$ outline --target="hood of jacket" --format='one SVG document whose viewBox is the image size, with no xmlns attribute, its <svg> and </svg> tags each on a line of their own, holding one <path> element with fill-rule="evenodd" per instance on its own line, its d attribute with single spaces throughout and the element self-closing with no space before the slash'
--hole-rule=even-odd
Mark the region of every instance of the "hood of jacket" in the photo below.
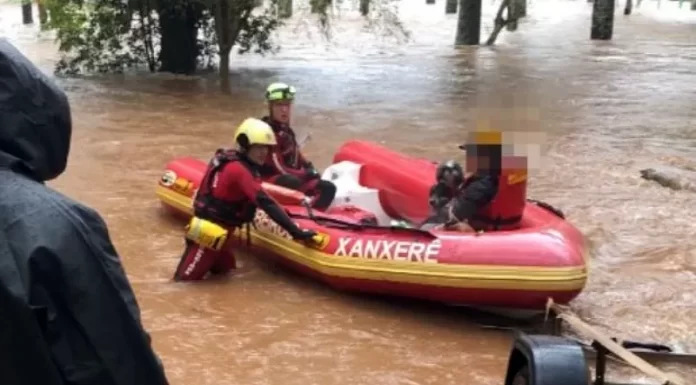
<svg viewBox="0 0 696 385">
<path fill-rule="evenodd" d="M 0 168 L 9 169 L 41 182 L 56 178 L 65 170 L 69 153 L 72 129 L 70 105 L 67 96 L 58 86 L 11 44 L 8 40 L 3 38 L 0 42 Z"/>
</svg>

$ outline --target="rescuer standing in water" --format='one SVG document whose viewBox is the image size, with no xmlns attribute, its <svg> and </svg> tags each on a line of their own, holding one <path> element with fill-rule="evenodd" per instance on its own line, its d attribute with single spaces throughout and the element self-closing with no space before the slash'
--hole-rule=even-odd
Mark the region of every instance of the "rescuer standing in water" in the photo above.
<svg viewBox="0 0 696 385">
<path fill-rule="evenodd" d="M 527 184 L 526 179 L 526 169 L 510 168 L 503 161 L 502 134 L 498 132 L 476 132 L 468 143 L 458 147 L 466 152 L 466 175 L 460 165 L 454 161 L 449 161 L 439 165 L 436 172 L 436 184 L 431 188 L 429 202 L 435 214 L 422 226 L 423 229 L 440 228 L 465 232 L 517 229 L 519 226 L 526 203 Z"/>
<path fill-rule="evenodd" d="M 319 174 L 311 162 L 307 161 L 301 153 L 294 130 L 290 126 L 292 107 L 295 95 L 295 88 L 282 83 L 274 83 L 267 87 L 265 98 L 269 108 L 269 115 L 261 119 L 271 126 L 276 136 L 277 146 L 268 155 L 264 165 L 261 170 L 261 175 L 264 180 L 281 186 L 300 191 L 313 198 L 312 206 L 318 209 L 326 209 L 332 202 L 336 193 L 336 187 L 332 182 L 321 179 Z"/>
<path fill-rule="evenodd" d="M 174 279 L 179 281 L 202 280 L 208 272 L 215 274 L 224 274 L 236 268 L 236 261 L 227 244 L 229 233 L 246 224 L 249 237 L 248 224 L 252 222 L 258 207 L 267 213 L 269 217 L 284 229 L 296 240 L 310 240 L 317 234 L 313 231 L 300 229 L 274 200 L 262 190 L 261 181 L 258 170 L 276 143 L 276 138 L 270 126 L 259 119 L 249 118 L 240 125 L 235 135 L 237 150 L 218 150 L 208 167 L 194 202 L 194 216 L 187 229 L 185 249 L 175 273 Z"/>
</svg>

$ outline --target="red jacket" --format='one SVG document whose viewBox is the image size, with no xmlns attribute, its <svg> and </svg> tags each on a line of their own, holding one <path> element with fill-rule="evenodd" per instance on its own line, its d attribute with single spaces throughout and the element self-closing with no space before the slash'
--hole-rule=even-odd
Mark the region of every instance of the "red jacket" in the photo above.
<svg viewBox="0 0 696 385">
<path fill-rule="evenodd" d="M 268 116 L 261 119 L 269 124 L 275 132 L 277 144 L 273 151 L 269 152 L 268 156 L 264 165 L 261 169 L 261 174 L 264 179 L 279 175 L 288 174 L 293 175 L 301 179 L 305 177 L 308 169 L 313 165 L 305 159 L 299 148 L 294 131 L 288 126 L 272 121 Z"/>
<path fill-rule="evenodd" d="M 498 191 L 492 201 L 485 206 L 479 209 L 473 216 L 469 222 L 476 228 L 491 230 L 510 230 L 519 228 L 520 223 L 526 204 L 527 182 L 527 174 L 526 170 L 514 170 L 504 169 L 501 174 L 498 181 Z"/>
<path fill-rule="evenodd" d="M 454 215 L 460 221 L 467 220 L 474 228 L 486 230 L 506 230 L 518 228 L 526 205 L 527 181 L 527 171 L 526 164 L 514 164 L 518 159 L 504 159 L 502 172 L 498 175 L 482 174 L 467 175 L 465 182 L 457 190 L 452 190 L 440 185 L 435 185 L 431 190 L 431 204 L 437 210 L 441 210 L 437 202 L 449 201 Z"/>
</svg>

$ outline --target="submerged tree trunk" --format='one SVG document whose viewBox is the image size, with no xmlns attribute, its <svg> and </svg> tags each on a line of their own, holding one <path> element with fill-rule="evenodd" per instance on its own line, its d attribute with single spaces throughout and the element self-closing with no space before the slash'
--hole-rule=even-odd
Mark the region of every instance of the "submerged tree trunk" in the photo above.
<svg viewBox="0 0 696 385">
<path fill-rule="evenodd" d="M 436 1 L 434 0 L 426 0 L 426 4 L 431 5 L 436 3 Z"/>
<path fill-rule="evenodd" d="M 517 18 L 523 18 L 527 16 L 527 0 L 516 0 L 514 1 L 515 5 L 514 6 L 516 10 Z"/>
<path fill-rule="evenodd" d="M 516 31 L 518 27 L 518 15 L 519 11 L 518 6 L 518 0 L 509 0 L 507 6 L 507 19 L 503 22 L 505 25 L 507 30 L 511 32 Z M 498 22 L 496 19 L 496 23 Z"/>
<path fill-rule="evenodd" d="M 219 75 L 222 80 L 225 81 L 229 78 L 229 73 L 230 61 L 229 56 L 231 51 L 231 47 L 225 47 L 225 50 L 220 50 L 219 54 L 220 62 L 218 70 L 219 70 Z"/>
<path fill-rule="evenodd" d="M 33 24 L 33 11 L 32 4 L 31 0 L 22 0 L 22 16 L 23 24 Z"/>
<path fill-rule="evenodd" d="M 253 4 L 240 4 L 239 0 L 218 0 L 214 13 L 215 15 L 215 27 L 218 44 L 220 61 L 219 72 L 223 87 L 227 84 L 229 76 L 229 55 L 239 36 L 242 25 L 247 22 L 253 9 Z"/>
<path fill-rule="evenodd" d="M 500 5 L 495 17 L 494 22 L 494 28 L 486 42 L 486 45 L 490 45 L 494 44 L 499 34 L 505 26 L 509 25 L 514 23 L 515 26 L 509 30 L 515 30 L 517 20 L 511 10 L 509 5 L 515 0 L 503 0 Z M 508 19 L 503 18 L 503 14 L 504 14 L 507 9 Z"/>
<path fill-rule="evenodd" d="M 40 24 L 41 26 L 45 25 L 48 20 L 48 15 L 45 7 L 41 0 L 38 0 L 37 3 L 39 15 Z"/>
<path fill-rule="evenodd" d="M 455 45 L 478 45 L 480 41 L 481 18 L 482 2 L 481 0 L 460 0 L 457 30 L 455 41 Z"/>
<path fill-rule="evenodd" d="M 359 6 L 361 15 L 363 16 L 367 16 L 369 14 L 370 6 L 370 0 L 360 0 Z"/>
<path fill-rule="evenodd" d="M 596 40 L 611 40 L 613 33 L 613 29 L 615 5 L 615 0 L 595 0 L 593 7 L 591 31 L 591 39 Z"/>
<path fill-rule="evenodd" d="M 458 1 L 459 0 L 446 0 L 446 8 L 445 10 L 446 14 L 453 14 L 457 13 Z"/>
<path fill-rule="evenodd" d="M 196 71 L 197 63 L 197 58 L 200 52 L 197 41 L 198 31 L 197 24 L 201 16 L 201 10 L 199 4 L 192 2 L 185 2 L 183 6 L 166 2 L 159 2 L 158 12 L 161 35 L 161 48 L 159 57 L 160 63 L 159 71 L 191 75 Z"/>
<path fill-rule="evenodd" d="M 288 18 L 292 17 L 293 11 L 293 1 L 291 0 L 279 0 L 277 5 L 278 9 L 278 17 L 281 18 Z"/>
<path fill-rule="evenodd" d="M 626 0 L 624 11 L 624 15 L 630 15 L 632 12 L 633 5 L 633 1 L 631 0 Z"/>
<path fill-rule="evenodd" d="M 329 6 L 331 6 L 332 2 L 331 0 L 310 0 L 310 7 L 311 13 L 325 13 Z M 361 7 L 362 5 L 362 0 L 361 2 Z"/>
<path fill-rule="evenodd" d="M 691 0 L 691 5 L 690 10 L 695 11 L 696 11 L 696 0 Z"/>
</svg>

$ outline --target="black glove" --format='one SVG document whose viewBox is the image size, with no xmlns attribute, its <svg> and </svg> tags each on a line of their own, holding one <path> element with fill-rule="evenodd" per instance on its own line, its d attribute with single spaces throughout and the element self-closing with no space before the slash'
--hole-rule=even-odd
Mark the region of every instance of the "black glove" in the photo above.
<svg viewBox="0 0 696 385">
<path fill-rule="evenodd" d="M 430 191 L 429 202 L 430 206 L 436 211 L 440 210 L 451 200 L 448 196 L 448 188 L 446 184 L 442 183 L 438 183 L 432 187 Z"/>
<path fill-rule="evenodd" d="M 314 236 L 318 235 L 314 231 L 306 229 L 300 229 L 300 231 L 294 234 L 292 234 L 293 238 L 293 239 L 302 241 L 311 240 Z"/>
<path fill-rule="evenodd" d="M 310 165 L 307 169 L 306 167 L 306 172 L 305 176 L 306 180 L 320 179 L 320 175 L 316 169 L 310 164 Z"/>
</svg>

